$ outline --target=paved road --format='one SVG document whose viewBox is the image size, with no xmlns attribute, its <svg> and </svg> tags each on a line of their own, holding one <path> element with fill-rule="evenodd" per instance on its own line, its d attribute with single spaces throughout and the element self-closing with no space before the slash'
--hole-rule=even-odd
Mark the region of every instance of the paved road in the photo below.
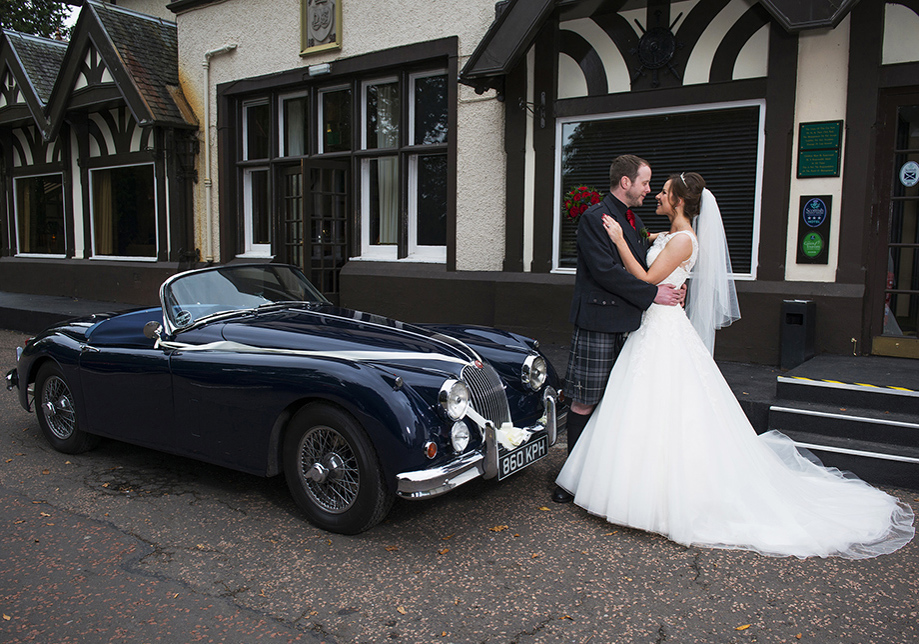
<svg viewBox="0 0 919 644">
<path fill-rule="evenodd" d="M 323 533 L 301 519 L 281 479 L 262 479 L 108 440 L 86 455 L 70 456 L 54 453 L 42 439 L 35 417 L 21 410 L 10 393 L 0 393 L 0 641 L 50 644 L 110 642 L 242 642 L 415 643 L 800 642 L 905 643 L 919 640 L 919 544 L 913 543 L 894 555 L 866 561 L 772 559 L 745 552 L 684 548 L 657 536 L 607 524 L 571 505 L 559 506 L 548 501 L 554 475 L 565 457 L 562 444 L 551 450 L 549 457 L 503 483 L 474 482 L 438 500 L 397 503 L 388 519 L 370 532 L 352 537 Z M 0 330 L 0 373 L 9 370 L 22 335 Z M 893 490 L 900 497 L 919 509 L 919 492 Z"/>
</svg>

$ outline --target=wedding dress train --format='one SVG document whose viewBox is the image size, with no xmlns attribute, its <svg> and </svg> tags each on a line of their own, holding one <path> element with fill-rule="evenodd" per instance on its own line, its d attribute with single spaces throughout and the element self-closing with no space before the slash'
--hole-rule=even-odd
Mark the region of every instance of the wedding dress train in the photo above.
<svg viewBox="0 0 919 644">
<path fill-rule="evenodd" d="M 758 436 L 681 306 L 651 305 L 638 330 L 630 334 L 610 376 L 605 392 L 557 479 L 557 484 L 574 495 L 574 503 L 613 523 L 659 533 L 682 545 L 746 549 L 773 556 L 866 558 L 892 552 L 909 542 L 914 532 L 912 510 L 897 499 L 842 471 L 821 466 L 814 456 L 800 454 L 789 438 L 774 430 Z M 697 254 L 696 239 L 687 231 L 693 237 L 693 255 L 664 281 L 679 287 L 685 282 Z M 661 234 L 647 254 L 651 264 L 673 234 Z"/>
</svg>

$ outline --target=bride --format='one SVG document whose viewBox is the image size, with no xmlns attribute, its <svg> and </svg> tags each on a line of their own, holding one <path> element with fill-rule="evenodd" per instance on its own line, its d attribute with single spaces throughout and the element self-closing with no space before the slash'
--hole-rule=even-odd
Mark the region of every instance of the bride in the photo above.
<svg viewBox="0 0 919 644">
<path fill-rule="evenodd" d="M 603 223 L 631 273 L 652 284 L 669 283 L 679 288 L 695 268 L 686 312 L 682 308 L 652 305 L 643 316 L 641 327 L 630 334 L 608 380 L 605 393 L 555 482 L 574 496 L 574 503 L 613 523 L 659 533 L 682 545 L 753 550 L 771 556 L 866 558 L 893 552 L 909 542 L 914 534 L 912 510 L 897 499 L 842 471 L 821 466 L 814 456 L 800 454 L 790 439 L 775 430 L 758 437 L 711 356 L 714 331 L 739 317 L 719 209 L 702 176 L 689 172 L 670 176 L 658 197 L 657 213 L 669 217 L 671 230 L 655 235 L 647 256 L 649 268 L 646 272 L 627 249 L 618 223 L 606 216 Z M 697 216 L 698 238 L 691 222 Z"/>
</svg>

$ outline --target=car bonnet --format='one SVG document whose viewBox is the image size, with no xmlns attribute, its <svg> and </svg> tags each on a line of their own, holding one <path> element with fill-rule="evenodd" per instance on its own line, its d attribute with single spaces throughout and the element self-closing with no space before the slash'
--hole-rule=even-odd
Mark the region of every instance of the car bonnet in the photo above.
<svg viewBox="0 0 919 644">
<path fill-rule="evenodd" d="M 226 323 L 222 332 L 224 339 L 245 347 L 321 357 L 325 356 L 366 361 L 397 363 L 403 360 L 417 362 L 426 360 L 468 363 L 480 358 L 468 345 L 443 334 L 380 316 L 328 306 L 315 310 L 292 308 L 252 315 Z"/>
</svg>

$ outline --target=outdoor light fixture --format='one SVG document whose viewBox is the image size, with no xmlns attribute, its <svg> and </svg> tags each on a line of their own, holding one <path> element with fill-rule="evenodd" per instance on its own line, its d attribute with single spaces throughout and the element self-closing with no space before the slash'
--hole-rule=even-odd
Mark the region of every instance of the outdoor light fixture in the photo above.
<svg viewBox="0 0 919 644">
<path fill-rule="evenodd" d="M 316 76 L 330 73 L 331 69 L 330 63 L 325 63 L 321 64 L 317 64 L 308 66 L 308 72 L 309 76 Z"/>
</svg>

